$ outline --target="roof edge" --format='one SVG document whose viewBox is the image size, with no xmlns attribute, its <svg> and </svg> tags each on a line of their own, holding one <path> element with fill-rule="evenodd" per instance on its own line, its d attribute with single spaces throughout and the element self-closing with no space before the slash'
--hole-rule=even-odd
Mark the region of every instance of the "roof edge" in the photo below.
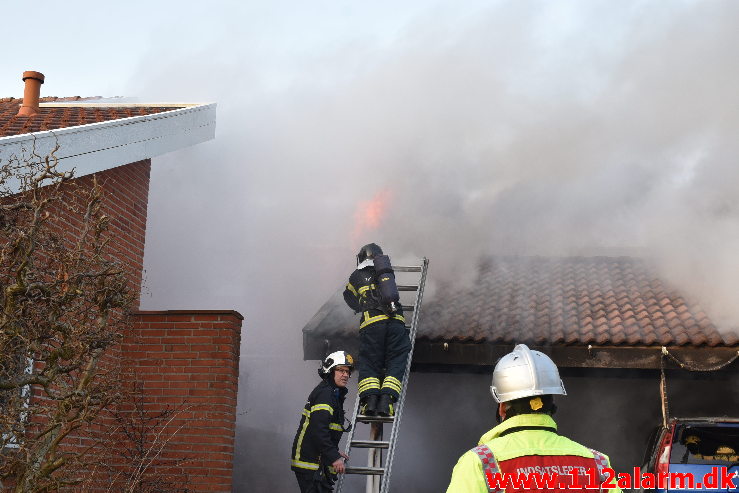
<svg viewBox="0 0 739 493">
<path fill-rule="evenodd" d="M 702 347 L 667 346 L 667 351 L 682 364 L 677 364 L 670 358 L 663 358 L 662 346 L 604 346 L 582 345 L 554 345 L 542 346 L 530 345 L 531 349 L 537 350 L 549 355 L 559 368 L 660 369 L 663 363 L 665 368 L 672 369 L 680 368 L 696 371 L 709 371 L 716 367 L 731 371 L 739 371 L 739 360 L 737 356 L 739 345 L 732 346 Z M 458 365 L 471 366 L 493 366 L 500 357 L 513 350 L 514 344 L 503 344 L 467 343 L 416 341 L 413 360 L 414 364 L 454 367 Z"/>
<path fill-rule="evenodd" d="M 190 315 L 194 316 L 203 315 L 221 315 L 234 316 L 240 320 L 244 320 L 244 316 L 238 311 L 230 309 L 219 310 L 209 309 L 179 309 L 175 310 L 136 310 L 129 313 L 134 316 L 169 315 Z"/>
<path fill-rule="evenodd" d="M 582 345 L 530 345 L 531 349 L 545 353 L 561 368 L 649 369 L 661 369 L 663 353 L 661 346 L 604 346 Z M 455 342 L 433 342 L 417 339 L 414 346 L 413 361 L 414 371 L 447 372 L 472 372 L 476 368 L 492 368 L 499 359 L 513 350 L 514 344 L 465 343 Z M 699 371 L 720 367 L 720 371 L 739 372 L 739 345 L 732 346 L 702 347 L 669 346 L 665 349 L 683 365 L 678 364 L 671 358 L 664 358 L 664 368 L 669 369 L 681 369 Z M 303 332 L 303 360 L 319 360 L 332 351 L 340 349 L 352 352 L 358 350 L 358 335 L 340 336 L 310 337 Z"/>
<path fill-rule="evenodd" d="M 175 109 L 150 115 L 143 115 L 58 129 L 4 137 L 0 137 L 0 160 L 7 160 L 14 156 L 29 155 L 34 148 L 37 155 L 49 155 L 58 144 L 59 149 L 56 153 L 61 171 L 74 170 L 77 177 L 101 171 L 124 164 L 150 158 L 213 139 L 215 135 L 217 103 L 210 103 Z M 77 102 L 72 106 L 81 106 Z"/>
<path fill-rule="evenodd" d="M 216 103 L 210 102 L 202 102 L 198 103 L 186 102 L 175 102 L 169 103 L 165 102 L 149 103 L 108 103 L 100 102 L 96 103 L 92 102 L 47 102 L 45 103 L 40 103 L 38 107 L 45 108 L 69 108 L 73 107 L 110 108 L 141 108 L 152 107 L 156 108 L 163 107 L 190 108 L 188 107 L 204 106 Z"/>
</svg>

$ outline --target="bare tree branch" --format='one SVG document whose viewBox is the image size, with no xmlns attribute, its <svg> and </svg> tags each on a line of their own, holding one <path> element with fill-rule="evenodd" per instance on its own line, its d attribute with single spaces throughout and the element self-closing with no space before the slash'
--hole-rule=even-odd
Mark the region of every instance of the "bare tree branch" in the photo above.
<svg viewBox="0 0 739 493">
<path fill-rule="evenodd" d="M 12 453 L 0 453 L 0 480 L 14 478 L 16 493 L 40 493 L 81 481 L 80 471 L 95 461 L 87 459 L 94 446 L 84 448 L 71 446 L 70 439 L 79 435 L 92 423 L 103 423 L 100 419 L 120 397 L 116 372 L 111 361 L 111 350 L 119 342 L 132 299 L 123 266 L 117 263 L 109 248 L 108 217 L 103 213 L 104 193 L 96 179 L 72 180 L 74 173 L 59 169 L 58 143 L 47 156 L 37 153 L 35 140 L 31 149 L 0 164 L 0 451 L 12 446 Z"/>
</svg>

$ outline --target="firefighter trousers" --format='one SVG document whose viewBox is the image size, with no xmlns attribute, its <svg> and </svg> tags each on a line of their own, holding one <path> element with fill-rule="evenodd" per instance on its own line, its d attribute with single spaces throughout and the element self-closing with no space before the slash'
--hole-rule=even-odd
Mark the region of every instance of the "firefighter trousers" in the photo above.
<svg viewBox="0 0 739 493">
<path fill-rule="evenodd" d="M 359 373 L 359 396 L 363 397 L 373 394 L 390 394 L 396 402 L 400 394 L 402 380 L 411 346 L 409 332 L 402 321 L 394 319 L 389 319 L 375 322 L 360 329 L 359 346 L 359 355 L 357 366 Z"/>
<path fill-rule="evenodd" d="M 301 493 L 329 493 L 333 492 L 333 481 L 327 478 L 326 475 L 318 471 L 294 471 L 296 476 Z"/>
</svg>

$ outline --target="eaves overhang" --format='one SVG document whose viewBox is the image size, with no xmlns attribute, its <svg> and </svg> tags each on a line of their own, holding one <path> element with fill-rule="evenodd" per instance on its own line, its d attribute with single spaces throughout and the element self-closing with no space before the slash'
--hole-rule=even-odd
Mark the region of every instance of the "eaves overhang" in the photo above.
<svg viewBox="0 0 739 493">
<path fill-rule="evenodd" d="M 663 366 L 668 369 L 680 368 L 692 371 L 739 370 L 739 346 L 707 347 L 681 346 L 601 346 L 577 345 L 550 345 L 544 346 L 530 345 L 531 349 L 537 350 L 546 354 L 561 368 L 649 369 L 659 369 Z M 434 342 L 421 340 L 416 342 L 413 360 L 416 371 L 455 371 L 476 367 L 493 367 L 499 358 L 513 350 L 514 345 L 504 344 L 446 342 Z"/>
<path fill-rule="evenodd" d="M 82 176 L 125 164 L 151 158 L 215 138 L 216 118 L 216 103 L 196 104 L 179 104 L 167 103 L 162 106 L 172 107 L 183 106 L 173 110 L 150 114 L 57 129 L 10 136 L 0 138 L 0 161 L 5 162 L 13 158 L 29 157 L 33 153 L 39 156 L 49 155 L 58 145 L 56 154 L 60 171 L 75 170 L 75 176 Z M 55 107 L 72 106 L 89 108 L 116 106 L 111 104 L 77 103 L 72 104 L 52 103 L 40 107 Z M 158 106 L 148 104 L 144 106 Z"/>
<path fill-rule="evenodd" d="M 530 348 L 548 354 L 559 368 L 650 369 L 660 369 L 662 364 L 667 369 L 683 368 L 694 371 L 724 370 L 739 371 L 739 346 L 706 347 L 684 346 L 635 346 L 553 345 L 541 346 L 530 344 Z M 491 370 L 500 358 L 513 350 L 514 344 L 504 344 L 431 341 L 421 338 L 415 342 L 412 371 L 431 372 L 473 372 Z M 351 353 L 358 351 L 358 337 L 346 335 L 316 337 L 304 332 L 303 337 L 304 360 L 320 360 L 332 351 L 345 350 Z M 665 350 L 671 357 L 664 357 Z"/>
</svg>

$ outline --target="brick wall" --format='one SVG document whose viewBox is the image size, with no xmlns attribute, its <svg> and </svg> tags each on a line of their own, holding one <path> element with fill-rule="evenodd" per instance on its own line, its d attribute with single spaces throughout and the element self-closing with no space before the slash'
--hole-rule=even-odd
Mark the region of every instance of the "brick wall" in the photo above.
<svg viewBox="0 0 739 493">
<path fill-rule="evenodd" d="M 171 419 L 160 434 L 168 439 L 161 452 L 161 459 L 153 466 L 152 473 L 175 484 L 186 478 L 189 492 L 231 492 L 241 325 L 243 317 L 235 311 L 153 311 L 135 313 L 130 333 L 126 334 L 122 349 L 123 360 L 139 383 L 142 406 L 150 416 L 169 410 Z M 126 408 L 129 412 L 138 412 L 130 402 Z"/>
<path fill-rule="evenodd" d="M 109 255 L 122 266 L 127 276 L 130 290 L 134 297 L 133 308 L 138 308 L 139 304 L 143 265 L 151 161 L 147 159 L 70 180 L 60 188 L 61 197 L 60 206 L 52 204 L 48 209 L 52 216 L 46 227 L 58 233 L 69 243 L 75 243 L 80 236 L 86 205 L 86 197 L 95 179 L 103 189 L 101 213 L 109 217 Z M 61 444 L 61 450 L 85 451 L 99 443 L 98 437 L 113 425 L 108 416 L 101 416 L 91 425 L 72 431 Z M 32 386 L 28 404 L 36 411 L 31 413 L 30 422 L 26 429 L 30 436 L 39 431 L 47 419 L 47 414 L 53 407 L 53 402 L 48 399 L 45 392 L 39 386 Z M 100 368 L 106 371 L 120 368 L 121 347 L 117 345 L 110 348 L 105 355 Z M 121 324 L 125 314 L 119 313 L 112 316 L 113 323 Z M 44 362 L 34 361 L 34 369 L 40 370 Z M 48 272 L 52 277 L 56 272 Z"/>
<path fill-rule="evenodd" d="M 133 295 L 132 309 L 139 308 L 144 256 L 151 160 L 145 159 L 74 179 L 63 192 L 69 196 L 64 199 L 77 201 L 82 211 L 85 204 L 80 201 L 83 192 L 90 189 L 95 178 L 103 190 L 101 212 L 109 217 L 109 255 L 122 266 L 126 274 L 129 289 Z M 63 448 L 72 448 L 77 450 L 98 449 L 101 435 L 116 424 L 112 422 L 110 414 L 104 413 L 92 424 L 70 434 L 65 441 Z M 100 366 L 104 371 L 121 369 L 121 346 L 115 345 L 108 350 Z M 64 213 L 59 217 L 67 235 L 73 238 L 79 231 L 79 219 L 68 209 L 64 209 Z"/>
<path fill-rule="evenodd" d="M 105 367 L 120 369 L 124 402 L 85 428 L 72 433 L 63 448 L 81 450 L 94 446 L 93 460 L 82 471 L 85 482 L 66 491 L 109 492 L 112 485 L 124 486 L 131 478 L 132 455 L 140 446 L 146 455 L 142 486 L 135 491 L 231 492 L 241 327 L 243 317 L 235 311 L 161 311 L 133 313 L 125 331 L 123 342 L 107 352 Z M 139 306 L 143 267 L 150 168 L 150 160 L 132 163 L 73 180 L 66 189 L 66 201 L 82 206 L 80 191 L 90 186 L 95 177 L 104 190 L 103 211 L 110 219 L 110 254 L 124 267 L 135 298 L 134 308 Z M 81 227 L 79 212 L 66 210 L 55 218 L 53 227 L 61 229 L 66 237 L 74 240 Z M 131 419 L 130 423 L 150 431 L 139 438 L 126 435 L 121 419 Z M 41 398 L 39 392 L 32 392 L 31 403 Z"/>
<path fill-rule="evenodd" d="M 147 159 L 70 180 L 60 188 L 62 206 L 50 205 L 48 210 L 53 218 L 45 226 L 70 242 L 76 242 L 80 236 L 86 204 L 87 195 L 95 178 L 103 190 L 101 212 L 109 217 L 109 255 L 123 266 L 128 277 L 130 288 L 135 297 L 134 308 L 138 308 L 139 304 L 143 267 L 151 161 Z"/>
<path fill-rule="evenodd" d="M 143 267 L 151 160 L 147 159 L 71 180 L 61 189 L 65 206 L 50 209 L 54 217 L 50 228 L 55 229 L 71 241 L 76 241 L 80 234 L 85 206 L 85 195 L 96 178 L 103 191 L 101 212 L 109 217 L 110 256 L 122 265 L 126 272 L 130 288 L 134 295 L 134 308 L 138 308 L 139 304 Z"/>
<path fill-rule="evenodd" d="M 138 309 L 139 305 L 143 268 L 151 160 L 147 159 L 107 170 L 75 180 L 83 187 L 91 185 L 94 176 L 105 191 L 102 211 L 110 217 L 109 228 L 111 254 L 125 267 L 129 280 L 129 285 L 135 296 L 133 307 Z"/>
</svg>

